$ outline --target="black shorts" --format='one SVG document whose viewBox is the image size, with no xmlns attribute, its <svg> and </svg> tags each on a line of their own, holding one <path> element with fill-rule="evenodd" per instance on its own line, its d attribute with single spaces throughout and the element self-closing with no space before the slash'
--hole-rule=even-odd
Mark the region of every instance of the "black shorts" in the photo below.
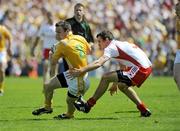
<svg viewBox="0 0 180 131">
<path fill-rule="evenodd" d="M 59 73 L 61 74 L 57 74 L 57 77 L 62 87 L 66 87 L 64 88 L 68 87 L 68 85 L 66 81 L 65 77 L 63 73 Z"/>
<path fill-rule="evenodd" d="M 64 71 L 66 71 L 70 68 L 69 67 L 65 59 L 63 57 L 63 63 Z"/>
<path fill-rule="evenodd" d="M 120 70 L 115 71 L 117 72 L 118 79 L 118 83 L 119 82 L 125 83 L 127 86 L 132 86 L 132 81 L 125 75 L 123 75 L 123 71 L 121 70 Z"/>
</svg>

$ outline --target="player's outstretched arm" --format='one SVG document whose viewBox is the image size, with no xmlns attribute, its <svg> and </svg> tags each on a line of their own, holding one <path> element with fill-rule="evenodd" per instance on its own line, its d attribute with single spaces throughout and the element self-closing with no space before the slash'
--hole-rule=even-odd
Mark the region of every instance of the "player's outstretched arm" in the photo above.
<svg viewBox="0 0 180 131">
<path fill-rule="evenodd" d="M 74 68 L 70 70 L 70 74 L 75 77 L 77 77 L 85 73 L 96 69 L 102 66 L 105 62 L 109 60 L 110 58 L 106 56 L 103 56 L 101 57 L 97 60 L 96 60 L 90 64 L 85 67 L 84 67 L 80 69 L 76 69 Z"/>
</svg>

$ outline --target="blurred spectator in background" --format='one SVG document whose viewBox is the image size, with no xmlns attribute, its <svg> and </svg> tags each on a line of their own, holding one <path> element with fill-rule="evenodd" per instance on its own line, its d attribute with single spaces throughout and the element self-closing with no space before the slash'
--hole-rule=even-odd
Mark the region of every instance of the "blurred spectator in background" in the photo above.
<svg viewBox="0 0 180 131">
<path fill-rule="evenodd" d="M 178 0 L 178 3 L 176 5 L 176 9 L 175 7 L 177 17 L 176 15 L 176 39 L 178 47 L 178 50 L 177 50 L 175 59 L 174 64 L 174 78 L 177 85 L 180 91 L 180 0 Z"/>
<path fill-rule="evenodd" d="M 6 10 L 3 15 L 1 19 L 0 18 L 0 23 L 1 25 L 8 16 L 9 12 L 9 10 Z"/>
<path fill-rule="evenodd" d="M 49 79 L 50 75 L 50 69 L 49 56 L 49 52 L 52 46 L 57 42 L 55 36 L 55 26 L 53 22 L 53 18 L 51 13 L 44 8 L 42 8 L 42 13 L 44 17 L 44 21 L 43 22 L 40 26 L 40 28 L 37 35 L 35 42 L 33 44 L 32 51 L 31 49 L 32 56 L 35 56 L 35 48 L 38 44 L 40 39 L 42 40 L 43 44 L 43 52 L 42 50 L 43 54 L 43 81 L 45 82 Z"/>
<path fill-rule="evenodd" d="M 41 10 L 43 7 L 52 12 L 53 17 L 55 22 L 60 20 L 64 20 L 74 15 L 75 17 L 74 6 L 78 3 L 82 3 L 86 10 L 83 10 L 86 18 L 89 23 L 93 35 L 95 35 L 101 30 L 105 28 L 112 31 L 116 39 L 127 40 L 140 46 L 147 54 L 151 60 L 153 60 L 155 52 L 157 52 L 158 46 L 160 46 L 167 56 L 165 66 L 161 73 L 155 75 L 172 75 L 172 68 L 176 50 L 177 50 L 177 46 L 175 40 L 175 14 L 173 9 L 175 4 L 179 0 L 113 0 L 109 1 L 95 0 L 89 0 L 85 1 L 81 0 L 75 0 L 71 1 L 63 0 L 45 0 L 47 1 L 39 0 L 26 1 L 18 0 L 11 0 L 11 2 L 3 0 L 0 5 L 0 21 L 6 26 L 10 29 L 13 35 L 13 44 L 12 48 L 13 54 L 16 54 L 17 58 L 23 62 L 29 60 L 31 44 L 34 41 L 39 27 L 44 20 L 43 13 Z M 93 55 L 91 58 L 100 56 L 101 52 L 98 47 L 94 46 L 93 51 Z M 40 64 L 41 55 L 37 55 L 36 59 Z M 107 67 L 101 69 L 109 69 L 108 64 Z M 101 74 L 103 71 L 97 73 Z M 60 5 L 59 3 L 64 3 Z"/>
<path fill-rule="evenodd" d="M 1 25 L 0 26 L 0 96 L 2 96 L 4 92 L 4 83 L 5 75 L 5 71 L 7 64 L 7 60 L 6 56 L 7 58 L 6 54 L 8 53 L 8 54 L 11 58 L 12 54 L 11 49 L 11 44 L 12 36 L 10 32 L 5 26 Z"/>
<path fill-rule="evenodd" d="M 158 45 L 156 51 L 154 51 L 152 55 L 153 55 L 154 59 L 153 57 L 153 65 L 154 73 L 153 71 L 154 75 L 157 75 L 155 76 L 159 75 L 163 75 L 167 60 L 167 54 L 166 53 L 160 45 Z"/>
</svg>

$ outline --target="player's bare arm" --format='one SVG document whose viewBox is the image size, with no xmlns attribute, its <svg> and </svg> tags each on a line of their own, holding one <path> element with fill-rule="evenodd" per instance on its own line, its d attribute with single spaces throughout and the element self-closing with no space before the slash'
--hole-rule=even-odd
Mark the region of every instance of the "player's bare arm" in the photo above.
<svg viewBox="0 0 180 131">
<path fill-rule="evenodd" d="M 7 50 L 9 56 L 11 57 L 12 56 L 11 45 L 11 38 L 9 38 L 7 39 L 8 43 Z"/>
<path fill-rule="evenodd" d="M 50 67 L 51 65 L 50 71 L 50 75 L 51 77 L 55 75 L 57 62 L 58 62 L 58 57 L 56 57 L 56 52 L 53 53 L 52 49 L 49 53 Z"/>
<path fill-rule="evenodd" d="M 70 74 L 75 77 L 77 77 L 85 73 L 96 69 L 102 66 L 105 62 L 109 60 L 110 58 L 106 56 L 101 56 L 99 59 L 94 61 L 94 62 L 83 68 L 79 69 L 74 68 L 70 70 Z"/>
</svg>

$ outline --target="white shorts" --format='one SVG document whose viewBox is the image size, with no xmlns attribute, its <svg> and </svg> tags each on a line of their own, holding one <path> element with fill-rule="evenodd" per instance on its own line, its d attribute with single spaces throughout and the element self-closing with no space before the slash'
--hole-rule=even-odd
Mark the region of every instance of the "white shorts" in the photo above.
<svg viewBox="0 0 180 131">
<path fill-rule="evenodd" d="M 90 83 L 88 78 L 88 74 L 86 73 L 87 74 L 83 76 L 85 77 L 79 78 L 81 77 L 77 78 L 74 78 L 69 75 L 69 71 L 68 71 L 61 73 L 57 75 L 57 77 L 60 82 L 62 87 L 68 87 L 68 91 L 71 95 L 79 97 L 77 96 L 81 95 L 85 95 L 84 94 L 89 88 Z"/>
<path fill-rule="evenodd" d="M 177 50 L 174 62 L 174 64 L 179 63 L 180 63 L 180 50 Z"/>
<path fill-rule="evenodd" d="M 2 69 L 5 70 L 7 66 L 6 52 L 7 51 L 1 51 L 0 54 L 0 62 L 2 65 Z"/>
</svg>

